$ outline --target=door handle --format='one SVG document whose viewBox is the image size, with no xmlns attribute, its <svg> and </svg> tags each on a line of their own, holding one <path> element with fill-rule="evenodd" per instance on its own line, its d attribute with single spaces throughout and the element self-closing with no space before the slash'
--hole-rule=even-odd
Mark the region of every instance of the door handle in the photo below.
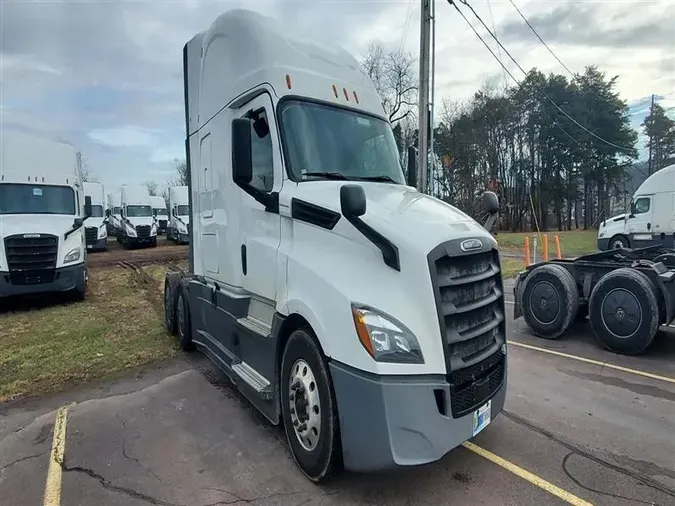
<svg viewBox="0 0 675 506">
<path fill-rule="evenodd" d="M 651 230 L 651 223 L 647 223 L 647 230 Z"/>
</svg>

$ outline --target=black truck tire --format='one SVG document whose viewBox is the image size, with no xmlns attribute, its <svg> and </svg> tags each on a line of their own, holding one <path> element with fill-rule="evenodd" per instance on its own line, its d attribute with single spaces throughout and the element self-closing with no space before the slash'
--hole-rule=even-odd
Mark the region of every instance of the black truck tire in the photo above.
<svg viewBox="0 0 675 506">
<path fill-rule="evenodd" d="M 604 347 L 613 352 L 630 355 L 637 355 L 649 346 L 658 330 L 660 315 L 656 288 L 646 274 L 635 269 L 629 268 L 619 268 L 604 275 L 595 286 L 590 297 L 589 310 L 591 327 L 596 338 Z"/>
<path fill-rule="evenodd" d="M 178 285 L 176 299 L 176 319 L 177 333 L 180 346 L 183 351 L 192 351 L 195 349 L 195 345 L 192 339 L 190 306 L 189 306 L 187 285 L 182 280 Z"/>
<path fill-rule="evenodd" d="M 524 318 L 528 326 L 536 336 L 548 339 L 557 339 L 567 330 L 575 319 L 578 310 L 579 298 L 576 284 L 571 274 L 561 266 L 554 264 L 544 264 L 533 269 L 531 273 L 525 278 L 522 289 L 522 305 Z"/>
<path fill-rule="evenodd" d="M 630 243 L 627 237 L 621 234 L 613 236 L 610 240 L 609 245 L 609 249 L 630 248 Z"/>
<path fill-rule="evenodd" d="M 175 272 L 170 272 L 165 275 L 164 296 L 164 302 L 165 324 L 167 332 L 171 335 L 177 335 L 176 312 L 176 307 L 178 287 L 181 279 L 179 273 Z"/>
<path fill-rule="evenodd" d="M 290 336 L 283 352 L 280 375 L 280 393 L 282 417 L 288 442 L 295 461 L 302 472 L 311 480 L 315 482 L 325 481 L 342 469 L 342 454 L 337 405 L 328 366 L 320 347 L 309 328 L 301 328 L 294 331 Z"/>
</svg>

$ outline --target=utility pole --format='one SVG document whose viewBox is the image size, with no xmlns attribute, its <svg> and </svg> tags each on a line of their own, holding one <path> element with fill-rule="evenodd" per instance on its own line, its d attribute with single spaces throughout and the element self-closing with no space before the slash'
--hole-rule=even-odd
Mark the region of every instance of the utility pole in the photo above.
<svg viewBox="0 0 675 506">
<path fill-rule="evenodd" d="M 655 96 L 653 93 L 651 96 L 650 119 L 649 144 L 649 152 L 648 171 L 648 175 L 652 174 L 653 165 L 652 158 L 653 134 L 654 112 L 654 104 Z"/>
<path fill-rule="evenodd" d="M 427 193 L 428 167 L 428 137 L 429 115 L 429 87 L 430 65 L 430 36 L 431 12 L 430 8 L 432 0 L 422 0 L 421 17 L 420 52 L 420 64 L 418 104 L 419 111 L 418 150 L 419 155 L 418 190 L 423 193 Z"/>
</svg>

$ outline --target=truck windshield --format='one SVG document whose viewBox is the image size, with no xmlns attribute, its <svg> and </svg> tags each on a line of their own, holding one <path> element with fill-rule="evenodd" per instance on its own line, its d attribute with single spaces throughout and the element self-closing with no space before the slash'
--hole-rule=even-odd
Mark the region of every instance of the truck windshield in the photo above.
<svg viewBox="0 0 675 506">
<path fill-rule="evenodd" d="M 53 214 L 76 215 L 75 194 L 72 188 L 68 186 L 60 186 L 2 183 L 0 187 L 0 214 Z"/>
<path fill-rule="evenodd" d="M 121 213 L 121 208 L 119 207 L 114 207 L 113 210 L 113 214 L 119 216 Z"/>
<path fill-rule="evenodd" d="M 167 216 L 167 212 L 166 209 L 162 208 L 158 208 L 154 209 L 156 215 L 159 216 Z"/>
<path fill-rule="evenodd" d="M 133 205 L 126 207 L 126 213 L 127 217 L 149 217 L 153 216 L 151 206 Z"/>
<path fill-rule="evenodd" d="M 280 120 L 291 179 L 298 181 L 320 178 L 366 180 L 405 184 L 397 146 L 390 126 L 386 121 L 350 110 L 319 104 L 293 100 L 285 103 L 281 111 Z"/>
<path fill-rule="evenodd" d="M 177 208 L 176 214 L 179 216 L 188 216 L 189 214 L 189 206 L 185 205 L 178 205 Z"/>
<path fill-rule="evenodd" d="M 94 218 L 103 217 L 103 207 L 100 205 L 92 205 L 92 213 L 91 217 L 96 217 Z"/>
</svg>

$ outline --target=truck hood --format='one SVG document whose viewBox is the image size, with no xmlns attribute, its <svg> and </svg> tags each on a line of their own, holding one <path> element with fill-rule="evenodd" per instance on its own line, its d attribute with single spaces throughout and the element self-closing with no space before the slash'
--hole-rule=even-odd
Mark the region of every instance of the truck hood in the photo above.
<svg viewBox="0 0 675 506">
<path fill-rule="evenodd" d="M 73 223 L 76 216 L 72 215 L 28 214 L 23 214 L 19 215 L 4 215 L 0 216 L 0 238 L 18 234 L 38 233 L 56 235 L 62 240 L 65 233 L 72 228 Z M 87 226 L 89 220 L 86 220 L 84 226 Z"/>
<path fill-rule="evenodd" d="M 414 188 L 402 185 L 369 182 L 347 183 L 340 181 L 312 181 L 298 184 L 294 195 L 298 198 L 340 213 L 340 188 L 345 184 L 358 184 L 364 188 L 367 202 L 367 210 L 362 219 L 394 243 L 400 244 L 405 243 L 410 247 L 427 253 L 443 242 L 462 236 L 487 237 L 493 240 L 491 235 L 484 228 L 468 215 L 454 207 L 440 200 L 419 192 Z"/>
<path fill-rule="evenodd" d="M 125 219 L 134 226 L 134 227 L 146 225 L 148 226 L 152 226 L 154 222 L 154 217 L 129 217 Z"/>
</svg>

